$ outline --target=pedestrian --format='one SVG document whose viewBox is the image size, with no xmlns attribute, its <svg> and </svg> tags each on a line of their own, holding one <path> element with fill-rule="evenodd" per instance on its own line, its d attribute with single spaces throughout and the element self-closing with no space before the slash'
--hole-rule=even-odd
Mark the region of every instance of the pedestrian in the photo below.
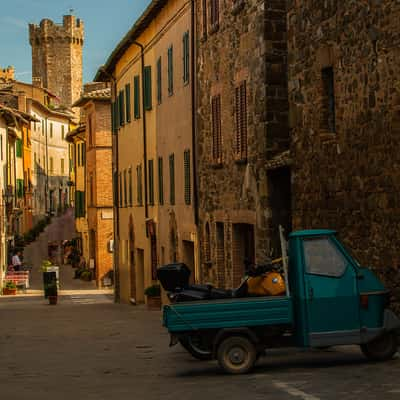
<svg viewBox="0 0 400 400">
<path fill-rule="evenodd" d="M 22 263 L 21 259 L 22 255 L 21 251 L 17 250 L 19 251 L 16 251 L 12 258 L 12 264 L 14 271 L 20 271 L 22 267 Z"/>
</svg>

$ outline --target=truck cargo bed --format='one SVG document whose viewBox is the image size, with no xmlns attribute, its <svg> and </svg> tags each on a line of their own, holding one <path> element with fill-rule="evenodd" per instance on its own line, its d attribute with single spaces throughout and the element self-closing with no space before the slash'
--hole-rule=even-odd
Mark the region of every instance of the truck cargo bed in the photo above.
<svg viewBox="0 0 400 400">
<path fill-rule="evenodd" d="M 255 297 L 235 299 L 229 299 L 195 302 L 191 302 L 167 305 L 163 309 L 163 325 L 171 332 L 179 332 L 203 329 L 208 329 L 227 328 L 293 324 L 293 315 L 292 298 L 284 296 L 274 297 Z"/>
</svg>

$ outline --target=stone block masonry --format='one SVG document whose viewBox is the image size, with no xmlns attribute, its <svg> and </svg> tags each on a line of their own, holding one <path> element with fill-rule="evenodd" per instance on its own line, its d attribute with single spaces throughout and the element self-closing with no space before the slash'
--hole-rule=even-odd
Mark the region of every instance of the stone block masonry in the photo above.
<svg viewBox="0 0 400 400">
<path fill-rule="evenodd" d="M 400 203 L 400 176 L 398 167 L 400 163 L 400 50 L 400 34 L 398 22 L 400 18 L 400 3 L 391 0 L 342 2 L 321 0 L 305 2 L 289 1 L 288 20 L 290 122 L 292 138 L 293 172 L 293 223 L 295 229 L 320 228 L 325 227 L 338 230 L 361 263 L 373 267 L 392 289 L 397 309 L 400 310 L 400 259 L 399 255 Z"/>
<path fill-rule="evenodd" d="M 82 88 L 82 51 L 84 40 L 84 26 L 82 21 L 74 16 L 70 15 L 63 16 L 63 23 L 59 25 L 48 19 L 43 19 L 39 25 L 29 24 L 29 38 L 32 49 L 32 79 L 35 84 L 41 85 L 60 98 L 61 104 L 67 106 L 71 106 L 80 96 Z"/>
</svg>

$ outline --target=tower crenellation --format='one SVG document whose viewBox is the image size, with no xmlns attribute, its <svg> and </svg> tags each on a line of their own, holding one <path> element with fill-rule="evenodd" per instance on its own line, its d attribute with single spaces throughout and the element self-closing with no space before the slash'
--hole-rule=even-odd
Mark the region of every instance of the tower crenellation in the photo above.
<svg viewBox="0 0 400 400">
<path fill-rule="evenodd" d="M 82 85 L 82 54 L 84 42 L 84 24 L 82 20 L 72 15 L 64 15 L 62 24 L 58 24 L 49 19 L 43 19 L 39 25 L 35 24 L 29 24 L 29 39 L 32 50 L 32 80 L 35 85 L 40 85 L 46 88 L 59 97 L 61 103 L 66 106 L 71 106 L 80 96 Z"/>
</svg>

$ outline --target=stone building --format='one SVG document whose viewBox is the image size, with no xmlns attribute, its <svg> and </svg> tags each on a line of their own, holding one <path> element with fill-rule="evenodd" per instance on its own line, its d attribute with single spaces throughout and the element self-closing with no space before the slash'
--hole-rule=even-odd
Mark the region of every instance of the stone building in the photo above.
<svg viewBox="0 0 400 400">
<path fill-rule="evenodd" d="M 111 54 L 104 68 L 99 70 L 96 80 L 109 80 L 112 76 L 114 112 L 114 153 L 119 156 L 114 161 L 114 181 L 116 206 L 115 215 L 116 223 L 115 264 L 118 268 L 117 291 L 124 302 L 132 301 L 145 302 L 144 289 L 156 282 L 156 269 L 161 264 L 177 261 L 185 261 L 192 270 L 192 279 L 199 279 L 197 231 L 195 221 L 195 206 L 193 158 L 193 138 L 194 120 L 192 116 L 193 89 L 192 4 L 190 0 L 153 0 Z"/>
<path fill-rule="evenodd" d="M 199 232 L 201 245 L 201 258 L 202 280 L 229 287 L 236 286 L 244 275 L 244 258 L 262 264 L 266 259 L 280 254 L 278 226 L 283 225 L 287 230 L 291 230 L 291 218 L 289 139 L 287 119 L 288 113 L 287 85 L 286 6 L 285 0 L 262 1 L 258 0 L 234 1 L 205 0 L 196 2 L 197 32 L 197 149 L 199 216 Z"/>
<path fill-rule="evenodd" d="M 48 19 L 43 19 L 39 25 L 29 24 L 29 39 L 32 50 L 32 80 L 35 85 L 45 87 L 59 98 L 62 105 L 70 107 L 80 96 L 82 88 L 82 53 L 84 38 L 84 26 L 82 20 L 71 15 L 64 15 L 62 24 L 57 24 Z"/>
<path fill-rule="evenodd" d="M 400 143 L 400 32 L 399 28 L 400 4 L 391 0 L 342 2 L 334 0 L 320 1 L 289 2 L 288 18 L 290 122 L 292 135 L 293 173 L 293 224 L 296 229 L 329 227 L 337 230 L 362 264 L 375 267 L 393 290 L 398 302 L 400 301 L 400 261 L 398 252 L 400 221 L 400 181 L 397 169 L 400 163 L 400 154 L 398 150 Z"/>
<path fill-rule="evenodd" d="M 101 286 L 105 276 L 113 267 L 113 259 L 110 245 L 113 238 L 113 202 L 112 179 L 112 140 L 110 106 L 111 102 L 111 89 L 104 83 L 96 82 L 84 85 L 84 90 L 80 99 L 74 103 L 74 107 L 79 107 L 83 110 L 85 133 L 85 157 L 86 161 L 85 170 L 85 178 L 87 213 L 88 249 L 88 265 L 93 271 L 93 277 L 96 281 L 97 286 Z"/>
</svg>

